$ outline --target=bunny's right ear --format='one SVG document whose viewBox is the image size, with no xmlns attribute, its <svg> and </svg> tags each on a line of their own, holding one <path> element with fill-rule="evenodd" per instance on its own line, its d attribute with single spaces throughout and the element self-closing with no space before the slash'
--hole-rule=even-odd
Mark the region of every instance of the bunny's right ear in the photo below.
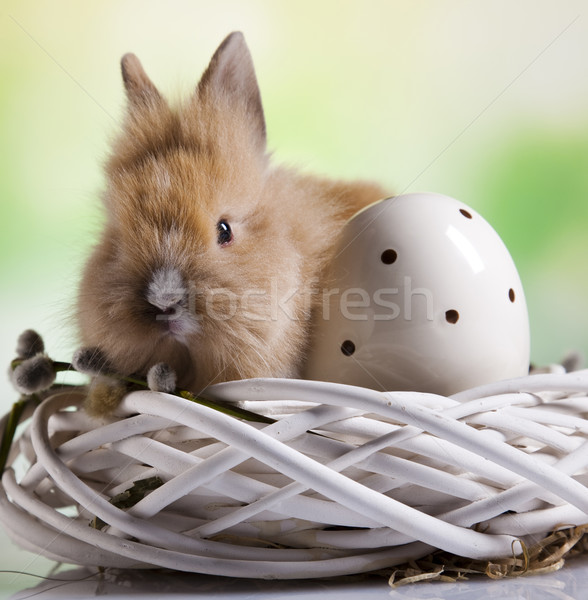
<svg viewBox="0 0 588 600">
<path fill-rule="evenodd" d="M 127 96 L 132 107 L 139 106 L 148 106 L 161 102 L 162 98 L 157 89 L 145 72 L 138 58 L 133 53 L 126 53 L 121 60 L 121 68 L 123 81 L 127 92 Z"/>
<path fill-rule="evenodd" d="M 241 32 L 233 32 L 226 37 L 214 54 L 198 85 L 197 93 L 203 95 L 210 93 L 223 96 L 233 102 L 245 107 L 251 124 L 258 141 L 262 147 L 265 147 L 266 139 L 266 127 L 260 92 L 251 55 Z"/>
</svg>

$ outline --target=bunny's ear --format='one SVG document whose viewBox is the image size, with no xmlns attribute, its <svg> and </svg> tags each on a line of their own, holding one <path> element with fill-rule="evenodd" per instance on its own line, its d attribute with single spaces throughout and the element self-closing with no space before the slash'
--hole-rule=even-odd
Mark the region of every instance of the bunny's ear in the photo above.
<svg viewBox="0 0 588 600">
<path fill-rule="evenodd" d="M 161 101 L 162 99 L 157 89 L 145 72 L 138 58 L 133 53 L 126 53 L 121 60 L 121 68 L 123 81 L 127 92 L 127 96 L 132 106 L 147 105 Z"/>
<path fill-rule="evenodd" d="M 214 54 L 208 67 L 201 78 L 197 91 L 200 95 L 210 93 L 223 95 L 231 101 L 244 104 L 249 117 L 261 144 L 265 147 L 266 139 L 266 127 L 260 92 L 251 55 L 241 32 L 233 32 L 227 36 Z"/>
</svg>

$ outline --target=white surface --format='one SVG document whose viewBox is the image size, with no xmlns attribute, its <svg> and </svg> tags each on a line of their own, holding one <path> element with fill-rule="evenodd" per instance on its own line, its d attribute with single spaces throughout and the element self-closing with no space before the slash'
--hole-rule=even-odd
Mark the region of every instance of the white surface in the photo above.
<svg viewBox="0 0 588 600">
<path fill-rule="evenodd" d="M 523 289 L 515 264 L 499 235 L 481 215 L 459 200 L 437 193 L 413 193 L 398 196 L 373 204 L 360 212 L 347 223 L 328 281 L 329 290 L 322 290 L 322 310 L 316 316 L 314 337 L 305 375 L 309 379 L 332 381 L 382 390 L 412 390 L 448 395 L 489 382 L 521 376 L 527 373 L 529 364 L 529 322 Z"/>
<path fill-rule="evenodd" d="M 241 600 L 256 598 L 269 598 L 276 600 L 301 598 L 327 600 L 361 599 L 370 600 L 400 599 L 405 600 L 485 600 L 491 598 L 510 600 L 585 600 L 588 583 L 588 556 L 570 560 L 563 569 L 555 573 L 501 580 L 491 580 L 481 577 L 455 583 L 430 582 L 403 586 L 392 590 L 388 587 L 387 579 L 374 577 L 364 581 L 326 580 L 300 581 L 254 581 L 188 574 L 141 571 L 116 573 L 112 572 L 102 578 L 81 569 L 73 569 L 59 574 L 54 577 L 71 581 L 48 581 L 38 584 L 30 577 L 1 575 L 2 578 L 13 577 L 13 582 L 22 585 L 22 592 L 0 596 L 4 599 L 22 600 L 33 597 L 37 600 L 58 600 L 94 598 L 99 595 L 114 599 L 132 596 L 136 598 L 152 598 L 170 595 L 178 599 L 207 598 Z"/>
</svg>

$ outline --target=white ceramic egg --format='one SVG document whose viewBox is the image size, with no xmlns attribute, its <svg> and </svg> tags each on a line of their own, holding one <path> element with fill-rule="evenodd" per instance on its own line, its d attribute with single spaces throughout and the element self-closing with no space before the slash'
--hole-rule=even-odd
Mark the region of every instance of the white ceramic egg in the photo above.
<svg viewBox="0 0 588 600">
<path fill-rule="evenodd" d="M 330 289 L 321 290 L 322 307 L 314 324 L 314 333 L 305 368 L 305 378 L 351 384 L 381 390 L 413 390 L 447 395 L 485 383 L 527 374 L 529 366 L 529 327 L 526 303 L 520 279 L 512 258 L 498 234 L 476 211 L 455 199 L 435 193 L 413 193 L 390 198 L 371 205 L 354 216 L 346 225 L 329 278 Z"/>
</svg>

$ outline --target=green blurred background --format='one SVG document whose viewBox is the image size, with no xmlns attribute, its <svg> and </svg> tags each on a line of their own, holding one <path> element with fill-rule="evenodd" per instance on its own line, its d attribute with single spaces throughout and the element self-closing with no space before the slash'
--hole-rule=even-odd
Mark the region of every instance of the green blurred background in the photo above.
<svg viewBox="0 0 588 600">
<path fill-rule="evenodd" d="M 75 345 L 69 318 L 81 265 L 100 227 L 101 163 L 124 106 L 118 63 L 123 52 L 136 52 L 155 83 L 173 98 L 190 92 L 220 41 L 234 28 L 244 31 L 254 57 L 265 106 L 271 148 L 276 160 L 333 176 L 373 178 L 389 186 L 390 192 L 437 191 L 459 198 L 483 214 L 503 237 L 519 268 L 530 310 L 533 361 L 540 364 L 557 361 L 571 349 L 588 354 L 587 274 L 588 174 L 588 26 L 585 1 L 499 0 L 489 1 L 279 0 L 188 1 L 112 0 L 99 2 L 2 0 L 0 31 L 0 363 L 8 365 L 19 331 L 32 326 L 43 334 L 52 357 L 68 359 Z M 4 378 L 0 384 L 2 413 L 16 398 Z"/>
<path fill-rule="evenodd" d="M 5 365 L 12 353 L 15 338 L 22 329 L 35 326 L 45 335 L 52 355 L 67 358 L 74 344 L 69 318 L 80 267 L 100 226 L 101 163 L 125 105 L 118 64 L 124 51 L 138 53 L 153 81 L 173 98 L 190 92 L 219 42 L 233 29 L 244 30 L 256 64 L 268 122 L 269 144 L 277 160 L 333 176 L 374 178 L 394 192 L 436 191 L 455 196 L 479 210 L 502 235 L 520 271 L 530 308 L 533 362 L 558 361 L 567 350 L 588 350 L 588 316 L 583 308 L 587 290 L 588 158 L 588 27 L 583 2 L 401 2 L 374 0 L 304 1 L 201 1 L 4 2 L 0 34 L 0 116 L 1 122 L 0 205 L 1 359 Z"/>
</svg>

